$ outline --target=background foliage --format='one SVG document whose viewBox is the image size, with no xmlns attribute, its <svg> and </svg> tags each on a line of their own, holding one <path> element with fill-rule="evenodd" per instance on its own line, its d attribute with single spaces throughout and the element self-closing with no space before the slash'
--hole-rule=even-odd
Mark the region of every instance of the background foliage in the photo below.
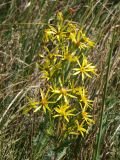
<svg viewBox="0 0 120 160">
<path fill-rule="evenodd" d="M 100 154 L 100 159 L 109 160 L 120 160 L 120 154 L 119 152 L 120 148 L 120 114 L 119 110 L 120 106 L 119 94 L 120 86 L 120 48 L 119 44 L 120 28 L 120 2 L 116 0 L 112 1 L 113 0 L 73 0 L 62 1 L 54 0 L 19 0 L 21 1 L 13 0 L 12 1 L 4 0 L 0 3 L 0 61 L 0 160 L 44 160 L 55 159 L 59 160 L 62 159 L 89 160 L 93 159 L 93 153 L 95 153 L 97 135 L 98 135 L 99 122 L 103 100 L 105 104 L 105 108 L 103 116 L 103 123 L 102 128 L 101 141 L 99 150 Z M 93 50 L 88 53 L 90 60 L 96 64 L 99 72 L 100 73 L 98 77 L 93 79 L 89 86 L 90 95 L 94 102 L 93 106 L 94 110 L 93 112 L 96 123 L 90 134 L 83 139 L 82 140 L 79 136 L 77 140 L 69 143 L 65 142 L 61 147 L 55 149 L 54 145 L 56 141 L 55 137 L 50 137 L 44 128 L 48 128 L 46 120 L 43 122 L 39 115 L 31 113 L 29 116 L 23 116 L 22 111 L 26 104 L 26 93 L 37 95 L 39 87 L 41 83 L 38 78 L 40 74 L 36 66 L 37 57 L 42 43 L 43 31 L 48 23 L 53 21 L 53 19 L 58 11 L 62 11 L 65 18 L 78 22 L 85 30 L 87 35 L 88 33 L 96 44 Z M 108 61 L 110 52 L 112 52 L 112 56 L 110 62 L 109 74 L 107 76 Z M 106 96 L 104 97 L 106 80 L 107 78 L 107 89 Z M 57 151 L 57 157 L 54 155 Z M 112 40 L 115 42 L 112 44 Z"/>
</svg>

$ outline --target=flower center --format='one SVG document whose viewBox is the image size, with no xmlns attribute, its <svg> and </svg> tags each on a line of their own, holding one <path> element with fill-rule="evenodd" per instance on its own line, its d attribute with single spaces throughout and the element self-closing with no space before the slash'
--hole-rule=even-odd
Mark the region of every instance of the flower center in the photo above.
<svg viewBox="0 0 120 160">
<path fill-rule="evenodd" d="M 87 112 L 82 112 L 83 117 L 86 117 L 87 116 Z"/>
<path fill-rule="evenodd" d="M 80 42 L 81 41 L 78 41 L 77 40 L 76 44 L 79 48 Z"/>
<path fill-rule="evenodd" d="M 47 102 L 46 98 L 43 98 L 42 100 L 42 104 L 44 107 L 47 103 Z"/>
<path fill-rule="evenodd" d="M 80 71 L 84 73 L 85 72 L 85 68 L 84 67 L 80 67 Z"/>
<path fill-rule="evenodd" d="M 67 91 L 65 88 L 61 88 L 60 92 L 62 93 L 60 94 L 66 95 Z"/>
</svg>

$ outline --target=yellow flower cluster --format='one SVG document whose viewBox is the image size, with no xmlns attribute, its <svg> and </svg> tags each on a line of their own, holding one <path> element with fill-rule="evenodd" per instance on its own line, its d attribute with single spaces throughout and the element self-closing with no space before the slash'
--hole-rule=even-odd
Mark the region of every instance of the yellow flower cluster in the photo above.
<svg viewBox="0 0 120 160">
<path fill-rule="evenodd" d="M 60 11 L 57 15 L 57 21 L 56 25 L 49 24 L 47 28 L 45 29 L 43 41 L 44 41 L 44 46 L 41 47 L 41 51 L 39 54 L 39 59 L 37 63 L 39 67 L 40 72 L 40 76 L 41 82 L 44 82 L 40 90 L 40 96 L 38 102 L 29 100 L 29 106 L 33 107 L 34 112 L 44 112 L 44 114 L 49 115 L 50 119 L 53 119 L 53 121 L 55 128 L 52 129 L 57 130 L 57 127 L 59 127 L 60 133 L 64 134 L 66 133 L 76 135 L 81 134 L 83 137 L 88 131 L 89 126 L 95 122 L 90 114 L 92 109 L 92 103 L 93 101 L 88 98 L 88 93 L 84 82 L 85 82 L 87 78 L 92 78 L 90 74 L 96 74 L 96 70 L 95 66 L 88 62 L 87 56 L 85 55 L 85 51 L 89 49 L 94 46 L 94 42 L 89 39 L 77 23 L 63 19 L 63 15 Z"/>
</svg>

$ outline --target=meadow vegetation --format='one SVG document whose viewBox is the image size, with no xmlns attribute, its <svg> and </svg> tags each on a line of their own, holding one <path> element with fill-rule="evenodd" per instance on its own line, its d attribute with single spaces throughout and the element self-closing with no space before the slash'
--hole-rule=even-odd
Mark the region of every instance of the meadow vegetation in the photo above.
<svg viewBox="0 0 120 160">
<path fill-rule="evenodd" d="M 63 0 L 65 1 L 53 0 L 2 0 L 0 3 L 0 90 L 0 160 L 120 160 L 120 78 L 120 4 L 119 0 Z"/>
</svg>

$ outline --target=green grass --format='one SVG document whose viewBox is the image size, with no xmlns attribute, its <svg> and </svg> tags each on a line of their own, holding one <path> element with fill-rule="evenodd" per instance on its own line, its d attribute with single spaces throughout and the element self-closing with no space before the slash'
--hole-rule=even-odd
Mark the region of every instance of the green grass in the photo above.
<svg viewBox="0 0 120 160">
<path fill-rule="evenodd" d="M 101 1 L 92 0 L 87 0 L 85 1 L 81 0 L 55 1 L 37 0 L 23 1 L 12 0 L 12 1 L 3 0 L 0 4 L 0 63 L 0 160 L 47 160 L 51 159 L 60 160 L 93 160 L 103 159 L 106 160 L 120 160 L 120 154 L 119 152 L 120 148 L 119 138 L 120 134 L 120 114 L 119 110 L 120 106 L 119 94 L 120 82 L 120 49 L 119 45 L 120 27 L 120 1 L 100 0 Z M 91 97 L 94 101 L 93 107 L 94 107 L 93 115 L 96 122 L 92 128 L 90 134 L 83 139 L 80 137 L 75 141 L 66 141 L 58 148 L 54 148 L 57 141 L 54 137 L 50 136 L 45 132 L 48 127 L 47 121 L 42 121 L 40 115 L 31 113 L 29 116 L 23 116 L 22 111 L 26 104 L 26 95 L 28 94 L 36 96 L 41 83 L 38 78 L 40 73 L 37 69 L 36 64 L 42 43 L 43 30 L 50 20 L 52 24 L 56 13 L 59 10 L 63 12 L 65 18 L 75 21 L 82 26 L 90 38 L 94 40 L 96 44 L 94 48 L 87 53 L 91 61 L 95 63 L 98 69 L 99 75 L 89 83 L 89 90 Z M 74 8 L 75 12 L 70 15 L 69 8 Z M 112 54 L 109 62 L 109 54 Z M 102 115 L 102 122 L 99 120 Z M 57 157 L 54 156 L 57 151 Z M 103 107 L 104 111 L 100 112 Z M 96 159 L 95 154 L 99 157 Z M 113 38 L 113 32 L 115 35 Z"/>
</svg>

